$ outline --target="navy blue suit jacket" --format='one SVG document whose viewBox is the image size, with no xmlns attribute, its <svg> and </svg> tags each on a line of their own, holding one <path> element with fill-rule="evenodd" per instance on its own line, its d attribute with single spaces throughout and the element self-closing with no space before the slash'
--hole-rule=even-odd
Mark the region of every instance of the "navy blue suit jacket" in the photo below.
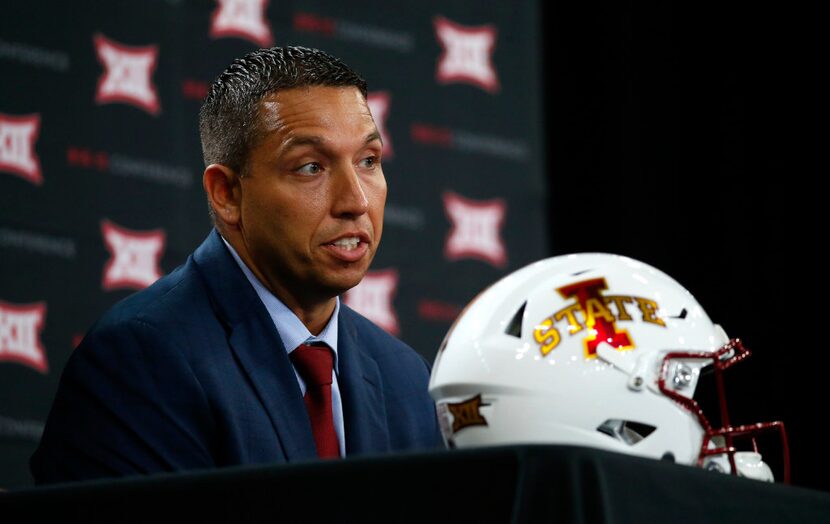
<svg viewBox="0 0 830 524">
<path fill-rule="evenodd" d="M 214 230 L 184 265 L 146 289 L 117 304 L 90 331 L 67 363 L 39 446 L 29 463 L 36 483 L 248 464 L 279 463 L 317 458 L 311 427 L 292 366 L 267 310 Z M 441 440 L 433 404 L 427 392 L 429 366 L 420 355 L 349 308 L 341 304 L 338 328 L 339 381 L 343 405 L 347 456 L 440 447 Z"/>
</svg>

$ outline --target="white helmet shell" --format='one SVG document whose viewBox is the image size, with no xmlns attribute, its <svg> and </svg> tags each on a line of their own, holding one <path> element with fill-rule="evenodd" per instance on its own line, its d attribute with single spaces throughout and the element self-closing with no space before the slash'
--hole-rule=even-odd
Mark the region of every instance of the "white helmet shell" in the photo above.
<svg viewBox="0 0 830 524">
<path fill-rule="evenodd" d="M 435 359 L 429 389 L 437 407 L 445 440 L 451 448 L 520 443 L 551 443 L 581 445 L 655 458 L 670 457 L 684 464 L 698 464 L 702 447 L 712 447 L 700 417 L 667 395 L 666 390 L 691 400 L 702 368 L 713 361 L 697 358 L 663 360 L 669 352 L 701 352 L 707 355 L 720 351 L 729 340 L 688 291 L 661 270 L 629 258 L 611 254 L 591 253 L 559 256 L 537 262 L 512 273 L 485 290 L 467 306 L 448 333 Z M 661 387 L 660 375 L 668 378 Z"/>
</svg>

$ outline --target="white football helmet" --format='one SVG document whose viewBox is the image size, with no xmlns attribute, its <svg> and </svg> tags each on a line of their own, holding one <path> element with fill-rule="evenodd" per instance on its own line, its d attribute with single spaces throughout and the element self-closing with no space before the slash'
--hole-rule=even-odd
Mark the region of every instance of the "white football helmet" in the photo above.
<svg viewBox="0 0 830 524">
<path fill-rule="evenodd" d="M 782 441 L 784 481 L 789 481 L 789 463 L 785 430 L 782 422 L 731 427 L 724 397 L 722 371 L 750 355 L 738 340 L 729 340 L 722 328 L 712 322 L 691 294 L 669 276 L 646 264 L 618 255 L 592 253 L 559 256 L 533 263 L 501 279 L 470 302 L 445 337 L 434 362 L 429 391 L 435 401 L 445 441 L 450 448 L 523 443 L 545 443 L 580 445 L 683 463 L 764 480 L 772 480 L 772 473 L 756 451 L 737 451 L 733 440 L 745 437 L 753 443 L 759 432 L 779 432 Z M 714 428 L 693 397 L 703 369 L 713 368 L 719 397 L 722 427 Z"/>
</svg>

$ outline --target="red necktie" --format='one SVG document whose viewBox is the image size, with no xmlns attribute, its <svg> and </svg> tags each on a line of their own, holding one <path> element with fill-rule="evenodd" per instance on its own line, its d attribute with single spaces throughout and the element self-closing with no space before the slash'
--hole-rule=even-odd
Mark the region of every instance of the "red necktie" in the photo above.
<svg viewBox="0 0 830 524">
<path fill-rule="evenodd" d="M 298 348 L 291 352 L 290 356 L 293 363 L 306 385 L 304 400 L 310 419 L 318 456 L 322 458 L 331 458 L 340 456 L 338 440 L 334 428 L 332 405 L 332 393 L 331 389 L 332 381 L 333 358 L 332 351 L 326 346 L 314 346 L 301 344 Z"/>
</svg>

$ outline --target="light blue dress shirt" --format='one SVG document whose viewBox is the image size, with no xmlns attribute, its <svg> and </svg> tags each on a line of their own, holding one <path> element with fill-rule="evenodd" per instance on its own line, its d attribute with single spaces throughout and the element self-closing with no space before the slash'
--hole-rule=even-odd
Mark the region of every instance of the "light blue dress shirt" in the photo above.
<svg viewBox="0 0 830 524">
<path fill-rule="evenodd" d="M 337 297 L 334 311 L 328 323 L 317 337 L 311 334 L 309 330 L 289 308 L 264 286 L 241 259 L 235 250 L 226 240 L 222 238 L 236 262 L 254 289 L 269 313 L 288 355 L 302 343 L 323 342 L 331 348 L 334 354 L 334 364 L 332 374 L 332 402 L 334 425 L 339 445 L 341 457 L 345 457 L 345 439 L 342 403 L 337 380 L 338 365 L 337 350 L 338 333 L 339 297 Z M 305 395 L 306 387 L 302 378 L 294 367 L 294 371 L 303 395 Z"/>
</svg>

